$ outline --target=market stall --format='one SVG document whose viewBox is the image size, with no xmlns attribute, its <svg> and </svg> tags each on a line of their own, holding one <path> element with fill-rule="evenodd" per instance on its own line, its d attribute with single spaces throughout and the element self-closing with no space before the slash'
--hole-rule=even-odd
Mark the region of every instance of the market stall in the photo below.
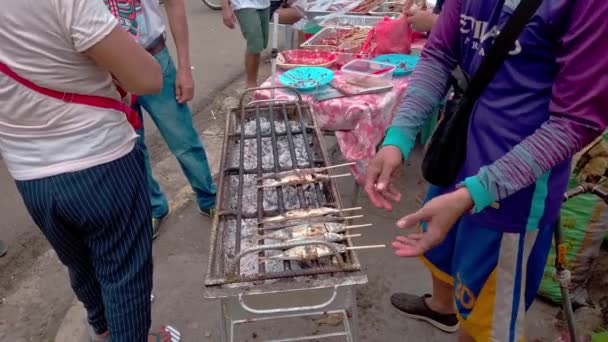
<svg viewBox="0 0 608 342">
<path fill-rule="evenodd" d="M 410 74 L 426 41 L 425 35 L 411 33 L 407 21 L 399 18 L 402 8 L 391 2 L 377 2 L 366 10 L 377 15 L 363 15 L 347 14 L 328 16 L 327 12 L 317 11 L 316 15 L 325 17 L 316 20 L 323 26 L 318 32 L 301 45 L 301 49 L 281 52 L 276 60 L 280 69 L 263 83 L 262 88 L 278 84 L 290 86 L 301 91 L 303 98 L 311 104 L 316 121 L 322 131 L 334 133 L 341 151 L 345 159 L 357 163 L 351 168 L 357 182 L 363 185 L 366 169 L 394 116 L 407 87 Z M 293 94 L 283 91 L 260 90 L 254 94 L 254 100 L 283 99 L 293 99 Z M 332 71 L 319 76 L 317 67 Z M 426 133 L 422 138 L 426 139 L 431 128 L 427 126 Z M 402 42 L 394 43 L 404 35 Z"/>
</svg>

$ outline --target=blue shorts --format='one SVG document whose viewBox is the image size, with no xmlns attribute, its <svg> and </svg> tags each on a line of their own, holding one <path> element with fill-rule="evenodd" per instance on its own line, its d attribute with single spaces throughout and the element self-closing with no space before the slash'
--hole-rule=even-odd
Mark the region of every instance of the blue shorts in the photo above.
<svg viewBox="0 0 608 342">
<path fill-rule="evenodd" d="M 465 216 L 452 228 L 443 242 L 425 254 L 422 260 L 436 278 L 453 285 L 458 317 L 464 330 L 477 341 L 519 342 L 524 340 L 524 331 L 525 313 L 532 303 L 538 290 L 552 241 L 554 226 L 546 227 L 526 232 L 524 227 L 521 233 L 508 233 L 482 226 L 472 220 L 470 216 Z M 427 195 L 425 202 L 441 194 L 443 189 L 431 186 Z"/>
</svg>

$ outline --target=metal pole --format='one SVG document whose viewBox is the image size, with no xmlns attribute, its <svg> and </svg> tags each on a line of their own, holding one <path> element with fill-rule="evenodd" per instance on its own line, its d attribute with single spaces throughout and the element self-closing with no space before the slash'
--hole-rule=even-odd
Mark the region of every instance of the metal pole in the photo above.
<svg viewBox="0 0 608 342">
<path fill-rule="evenodd" d="M 276 60 L 278 55 L 278 50 L 277 46 L 278 36 L 279 14 L 275 12 L 273 16 L 273 35 L 272 39 L 271 62 L 271 86 L 273 87 L 271 97 L 273 99 L 275 99 L 275 90 L 274 88 L 276 84 L 276 76 L 277 64 Z"/>
<path fill-rule="evenodd" d="M 566 246 L 562 243 L 561 224 L 561 218 L 558 219 L 555 229 L 555 246 L 556 251 L 555 270 L 553 276 L 555 280 L 559 282 L 562 296 L 562 305 L 570 336 L 572 342 L 578 342 L 574 317 L 569 291 L 571 275 L 569 271 L 566 267 Z"/>
</svg>

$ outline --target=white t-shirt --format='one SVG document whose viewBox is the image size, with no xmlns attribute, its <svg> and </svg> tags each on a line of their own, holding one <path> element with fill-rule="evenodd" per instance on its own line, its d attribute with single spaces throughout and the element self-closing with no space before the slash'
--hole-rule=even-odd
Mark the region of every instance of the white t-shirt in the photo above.
<svg viewBox="0 0 608 342">
<path fill-rule="evenodd" d="M 120 18 L 120 22 L 123 28 L 134 36 L 139 44 L 145 48 L 149 47 L 154 40 L 164 33 L 166 29 L 163 16 L 161 11 L 161 7 L 158 0 L 102 0 L 109 8 L 116 18 Z"/>
<path fill-rule="evenodd" d="M 231 0 L 231 5 L 233 10 L 237 10 L 245 8 L 262 9 L 270 7 L 270 0 Z"/>
<path fill-rule="evenodd" d="M 115 160 L 131 152 L 137 136 L 122 112 L 66 102 L 42 95 L 18 83 L 0 72 L 0 151 L 11 174 L 16 180 L 32 180 L 85 169 Z M 0 60 L 20 76 L 40 86 L 63 92 L 95 95 L 120 99 L 108 72 L 101 69 L 82 53 L 105 37 L 117 26 L 117 22 L 101 1 L 81 0 L 0 0 Z"/>
</svg>

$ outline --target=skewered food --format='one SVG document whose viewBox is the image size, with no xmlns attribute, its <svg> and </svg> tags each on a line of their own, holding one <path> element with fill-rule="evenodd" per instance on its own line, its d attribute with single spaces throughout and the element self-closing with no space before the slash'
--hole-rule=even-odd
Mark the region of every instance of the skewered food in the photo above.
<svg viewBox="0 0 608 342">
<path fill-rule="evenodd" d="M 273 179 L 278 180 L 285 177 L 294 176 L 299 177 L 315 173 L 320 173 L 332 169 L 342 167 L 351 166 L 357 163 L 347 163 L 345 164 L 341 164 L 332 166 L 312 168 L 300 169 L 298 168 L 286 171 L 276 173 L 260 177 L 260 179 Z"/>
<path fill-rule="evenodd" d="M 337 214 L 343 212 L 358 210 L 362 209 L 361 207 L 344 209 L 340 209 L 329 207 L 319 207 L 321 208 L 305 209 L 298 209 L 289 211 L 282 215 L 267 218 L 258 223 L 260 224 L 269 223 L 278 223 L 287 221 L 292 220 L 310 218 L 324 216 L 332 214 Z"/>
<path fill-rule="evenodd" d="M 279 254 L 260 258 L 260 263 L 270 260 L 280 260 L 303 261 L 309 261 L 316 260 L 320 258 L 333 255 L 333 251 L 329 247 L 322 245 L 309 245 L 305 246 L 300 246 L 289 249 Z M 333 243 L 339 253 L 344 253 L 349 250 L 360 249 L 379 248 L 383 248 L 386 246 L 384 245 L 362 246 L 350 247 L 341 244 Z"/>
<path fill-rule="evenodd" d="M 284 228 L 264 235 L 261 238 L 284 241 L 308 239 L 321 237 L 321 238 L 327 234 L 338 234 L 343 233 L 350 229 L 371 226 L 371 224 L 348 226 L 342 223 L 330 222 L 326 222 L 322 223 L 315 223 Z M 332 241 L 332 240 L 326 239 Z"/>
<path fill-rule="evenodd" d="M 349 174 L 345 174 L 332 176 L 332 175 L 321 173 L 308 173 L 306 174 L 285 176 L 281 178 L 277 179 L 270 179 L 265 181 L 261 187 L 274 187 L 290 185 L 308 184 L 313 183 L 325 181 L 333 178 L 346 177 L 351 175 Z"/>
</svg>

